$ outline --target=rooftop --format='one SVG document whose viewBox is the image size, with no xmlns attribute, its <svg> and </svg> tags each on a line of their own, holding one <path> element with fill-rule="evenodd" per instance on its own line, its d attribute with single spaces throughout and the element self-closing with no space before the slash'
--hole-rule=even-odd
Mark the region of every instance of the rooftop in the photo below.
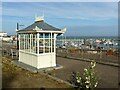
<svg viewBox="0 0 120 90">
<path fill-rule="evenodd" d="M 51 31 L 61 31 L 61 29 L 55 27 L 49 24 L 44 21 L 44 17 L 43 16 L 41 17 L 36 17 L 35 22 L 29 26 L 21 30 L 18 31 L 29 30 L 38 30 Z"/>
</svg>

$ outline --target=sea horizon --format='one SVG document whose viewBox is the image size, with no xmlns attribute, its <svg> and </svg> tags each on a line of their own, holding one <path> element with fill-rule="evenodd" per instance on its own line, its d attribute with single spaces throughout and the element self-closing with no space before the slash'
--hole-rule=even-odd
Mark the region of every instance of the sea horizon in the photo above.
<svg viewBox="0 0 120 90">
<path fill-rule="evenodd" d="M 69 36 L 65 35 L 67 36 L 58 36 L 58 39 L 84 39 L 87 38 L 85 39 L 91 38 L 96 39 L 103 38 L 107 39 L 111 38 L 109 39 L 114 38 L 118 38 L 118 36 Z"/>
</svg>

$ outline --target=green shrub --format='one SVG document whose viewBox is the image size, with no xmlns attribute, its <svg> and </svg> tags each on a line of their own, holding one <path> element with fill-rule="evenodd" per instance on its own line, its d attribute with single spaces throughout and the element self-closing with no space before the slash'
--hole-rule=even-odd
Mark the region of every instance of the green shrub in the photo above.
<svg viewBox="0 0 120 90">
<path fill-rule="evenodd" d="M 84 69 L 84 71 L 83 75 L 79 75 L 81 74 L 79 72 L 75 73 L 73 73 L 74 83 L 77 87 L 78 88 L 87 89 L 85 88 L 92 89 L 93 89 L 97 87 L 98 83 L 95 71 L 96 62 L 94 60 L 92 63 L 91 61 L 91 66 L 87 68 Z"/>
</svg>

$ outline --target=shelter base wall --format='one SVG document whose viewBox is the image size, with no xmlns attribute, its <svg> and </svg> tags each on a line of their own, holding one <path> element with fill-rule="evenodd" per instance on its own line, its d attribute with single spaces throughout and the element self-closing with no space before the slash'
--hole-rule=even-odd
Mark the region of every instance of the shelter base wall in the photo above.
<svg viewBox="0 0 120 90">
<path fill-rule="evenodd" d="M 19 61 L 23 63 L 27 64 L 34 67 L 38 69 L 43 68 L 52 67 L 56 66 L 56 54 L 54 53 L 48 53 L 38 54 L 40 55 L 36 54 L 33 54 L 22 51 L 19 51 Z"/>
<path fill-rule="evenodd" d="M 23 63 L 27 64 L 36 68 L 37 68 L 37 56 L 32 54 L 30 54 L 25 52 L 19 51 L 19 61 Z"/>
<path fill-rule="evenodd" d="M 36 68 L 40 69 L 41 68 L 52 67 L 56 66 L 56 57 L 55 53 L 44 53 L 46 54 L 42 54 L 38 56 L 38 67 Z"/>
</svg>

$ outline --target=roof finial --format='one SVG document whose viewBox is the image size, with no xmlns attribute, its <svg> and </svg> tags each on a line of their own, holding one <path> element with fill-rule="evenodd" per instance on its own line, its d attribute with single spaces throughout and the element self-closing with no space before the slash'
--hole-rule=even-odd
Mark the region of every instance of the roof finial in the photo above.
<svg viewBox="0 0 120 90">
<path fill-rule="evenodd" d="M 44 16 L 37 16 L 35 13 L 35 22 L 42 21 L 44 21 Z"/>
</svg>

